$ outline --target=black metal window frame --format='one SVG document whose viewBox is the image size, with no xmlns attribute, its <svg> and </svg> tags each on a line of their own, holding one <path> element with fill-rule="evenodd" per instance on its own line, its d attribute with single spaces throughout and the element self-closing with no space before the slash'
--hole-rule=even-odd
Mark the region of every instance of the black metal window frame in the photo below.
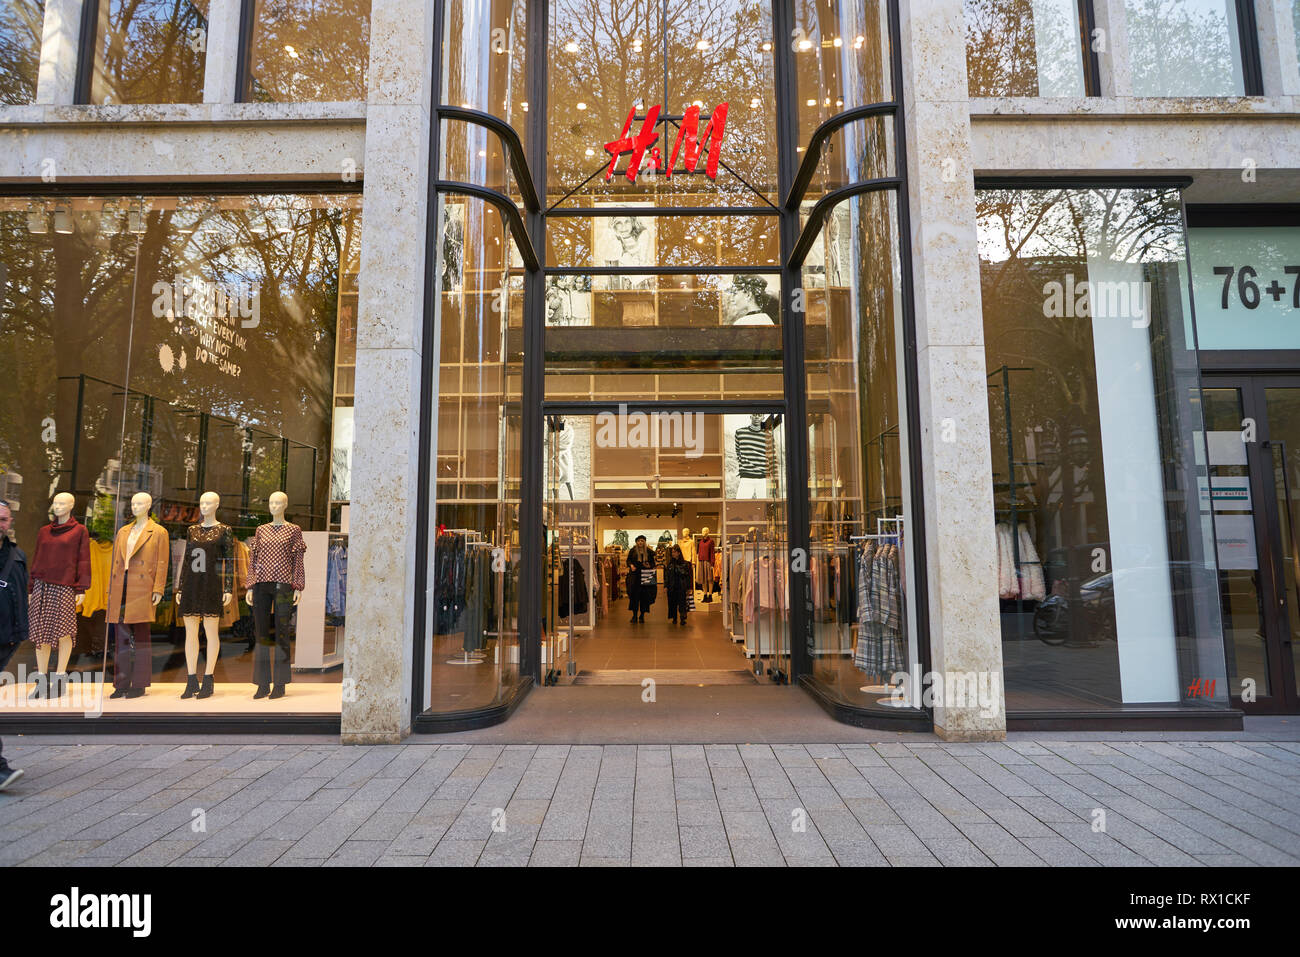
<svg viewBox="0 0 1300 957">
<path fill-rule="evenodd" d="M 425 276 L 434 276 L 438 245 L 435 207 L 440 194 L 472 195 L 494 204 L 506 219 L 525 261 L 523 318 L 522 423 L 519 545 L 525 559 L 544 553 L 543 484 L 527 477 L 542 475 L 544 415 L 557 412 L 594 413 L 612 406 L 601 402 L 545 401 L 544 295 L 547 276 L 617 274 L 674 275 L 682 266 L 612 267 L 560 267 L 547 265 L 534 251 L 544 250 L 547 217 L 644 216 L 770 216 L 777 220 L 780 235 L 781 315 L 784 399 L 670 403 L 628 402 L 629 407 L 711 412 L 762 410 L 802 424 L 807 418 L 804 316 L 794 305 L 802 290 L 801 266 L 827 213 L 840 201 L 872 191 L 890 190 L 896 197 L 902 314 L 907 441 L 910 461 L 920 464 L 919 395 L 907 186 L 906 132 L 901 93 L 903 88 L 900 0 L 883 0 L 890 43 L 889 77 L 893 100 L 850 108 L 825 120 L 812 135 L 802 163 L 798 165 L 796 75 L 790 36 L 794 36 L 795 0 L 771 0 L 779 205 L 743 207 L 617 207 L 544 209 L 538 198 L 546 195 L 549 0 L 528 0 L 526 37 L 539 38 L 527 65 L 528 124 L 526 149 L 511 126 L 497 116 L 442 102 L 442 66 L 447 0 L 434 0 L 433 100 L 429 160 L 431 170 L 439 169 L 442 119 L 475 123 L 499 134 L 523 200 L 524 212 L 506 195 L 477 185 L 429 178 Z M 411 720 L 414 731 L 453 730 L 501 721 L 530 687 L 541 682 L 542 561 L 524 560 L 520 568 L 519 605 L 520 683 L 496 704 L 472 711 L 432 713 L 424 696 L 429 531 L 435 504 L 431 482 L 421 480 L 417 508 L 417 555 L 412 668 Z M 893 121 L 896 175 L 851 183 L 820 198 L 807 224 L 801 227 L 800 212 L 823 145 L 839 128 L 876 116 Z M 802 683 L 838 718 L 858 725 L 890 717 L 829 700 L 812 685 L 813 627 L 809 574 L 791 571 L 790 615 L 790 681 Z M 787 538 L 790 548 L 809 554 L 808 437 L 803 427 L 786 429 Z M 914 534 L 914 596 L 921 669 L 929 669 L 928 593 L 921 471 L 915 464 L 909 476 Z M 431 425 L 437 412 L 433 391 L 435 290 L 431 279 L 425 285 L 420 416 L 419 475 L 428 477 L 432 463 Z M 712 274 L 773 273 L 771 266 L 713 266 L 701 271 Z M 916 714 L 898 714 L 892 721 L 916 721 Z"/>
</svg>

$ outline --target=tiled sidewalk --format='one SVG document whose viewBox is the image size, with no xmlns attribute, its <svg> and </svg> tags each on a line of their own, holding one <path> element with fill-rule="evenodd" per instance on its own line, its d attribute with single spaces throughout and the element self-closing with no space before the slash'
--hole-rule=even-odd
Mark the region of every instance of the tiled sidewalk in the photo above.
<svg viewBox="0 0 1300 957">
<path fill-rule="evenodd" d="M 40 744 L 38 739 L 9 740 L 6 755 L 27 774 L 0 802 L 0 864 L 60 865 L 720 865 L 1093 865 L 1300 864 L 1300 743 L 1292 741 L 1064 741 L 1021 734 L 1007 744 L 888 743 L 848 745 L 423 745 L 354 748 L 328 744 Z"/>
</svg>

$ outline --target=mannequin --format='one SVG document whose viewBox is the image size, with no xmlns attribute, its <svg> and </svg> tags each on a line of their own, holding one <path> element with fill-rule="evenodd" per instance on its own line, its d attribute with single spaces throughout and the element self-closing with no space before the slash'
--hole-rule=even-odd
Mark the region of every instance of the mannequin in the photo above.
<svg viewBox="0 0 1300 957">
<path fill-rule="evenodd" d="M 574 499 L 572 487 L 574 431 L 567 427 L 564 417 L 556 415 L 548 418 L 549 431 L 555 442 L 557 467 L 557 482 L 565 486 L 568 491 L 570 500 Z"/>
<path fill-rule="evenodd" d="M 175 594 L 178 611 L 184 622 L 186 637 L 185 653 L 187 669 L 187 684 L 181 698 L 208 698 L 214 693 L 214 674 L 219 652 L 219 622 L 223 607 L 231 601 L 233 586 L 233 531 L 216 520 L 216 513 L 220 506 L 218 493 L 209 491 L 202 494 L 199 503 L 201 522 L 188 528 L 185 550 L 178 568 Z M 199 631 L 200 621 L 207 639 L 206 672 L 200 686 L 196 672 L 199 650 Z"/>
<path fill-rule="evenodd" d="M 273 520 L 256 528 L 249 561 L 249 587 L 245 597 L 253 612 L 257 642 L 254 662 L 253 681 L 257 688 L 254 698 L 279 698 L 285 696 L 285 685 L 291 681 L 290 652 L 291 633 L 289 623 L 291 611 L 298 604 L 305 585 L 304 555 L 306 548 L 300 527 L 284 520 L 289 498 L 283 491 L 276 491 L 269 497 L 268 506 Z M 275 637 L 273 642 L 268 634 L 272 613 L 274 613 Z M 274 668 L 271 662 L 271 647 L 275 649 Z"/>
<path fill-rule="evenodd" d="M 30 570 L 29 637 L 35 647 L 38 671 L 31 698 L 61 698 L 66 682 L 66 671 L 72 650 L 76 612 L 83 603 L 85 591 L 90 587 L 89 531 L 71 515 L 76 501 L 70 493 L 60 492 L 53 497 L 50 510 L 53 520 L 39 531 Z M 51 677 L 49 667 L 51 650 L 58 645 L 57 671 Z"/>
<path fill-rule="evenodd" d="M 108 623 L 116 623 L 115 673 L 113 698 L 142 696 L 151 682 L 152 668 L 150 629 L 165 588 L 167 570 L 170 559 L 169 538 L 165 529 L 149 517 L 153 501 L 148 493 L 138 492 L 131 499 L 132 521 L 118 530 L 114 544 L 106 613 Z"/>
<path fill-rule="evenodd" d="M 703 603 L 712 603 L 713 581 L 713 564 L 715 544 L 711 537 L 709 529 L 706 525 L 701 531 L 700 537 L 695 541 L 696 553 L 698 561 L 698 579 L 700 586 L 704 592 Z"/>
<path fill-rule="evenodd" d="M 739 470 L 739 478 L 737 498 L 744 499 L 755 499 L 767 497 L 766 478 L 767 474 L 766 463 L 767 445 L 763 427 L 763 415 L 755 413 L 751 415 L 751 424 L 737 429 L 734 434 L 734 444 Z"/>
</svg>

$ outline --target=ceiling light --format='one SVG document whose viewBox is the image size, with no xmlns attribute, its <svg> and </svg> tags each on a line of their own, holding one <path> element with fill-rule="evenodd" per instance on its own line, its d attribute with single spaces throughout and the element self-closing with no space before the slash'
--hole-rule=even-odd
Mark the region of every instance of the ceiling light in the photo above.
<svg viewBox="0 0 1300 957">
<path fill-rule="evenodd" d="M 798 47 L 800 51 L 806 51 L 812 48 L 812 41 L 804 39 L 799 42 Z"/>
<path fill-rule="evenodd" d="M 697 49 L 704 51 L 710 49 L 710 41 L 707 39 L 700 39 L 696 45 Z"/>
<path fill-rule="evenodd" d="M 522 111 L 527 112 L 529 108 L 527 101 L 523 101 L 521 104 Z"/>
<path fill-rule="evenodd" d="M 576 104 L 576 108 L 580 111 L 585 111 L 587 108 L 587 103 L 580 101 Z"/>
<path fill-rule="evenodd" d="M 812 107 L 816 106 L 816 100 L 811 98 L 806 101 L 806 106 Z"/>
<path fill-rule="evenodd" d="M 285 53 L 290 57 L 295 59 L 299 58 L 299 55 L 295 48 L 291 45 L 285 45 L 284 48 Z"/>
<path fill-rule="evenodd" d="M 703 108 L 703 102 L 700 100 L 696 100 L 691 104 L 696 107 Z"/>
<path fill-rule="evenodd" d="M 751 108 L 758 108 L 760 105 L 760 100 L 756 97 L 752 97 L 750 104 Z"/>
<path fill-rule="evenodd" d="M 768 234 L 764 233 L 765 234 L 760 234 L 758 238 L 761 240 L 765 240 L 768 238 Z"/>
<path fill-rule="evenodd" d="M 577 53 L 579 49 L 578 45 L 575 41 L 571 40 L 564 45 L 565 52 L 572 53 Z"/>
<path fill-rule="evenodd" d="M 595 155 L 594 149 L 590 148 L 586 148 L 585 154 L 587 157 L 591 157 Z"/>
<path fill-rule="evenodd" d="M 761 49 L 762 51 L 767 52 L 772 49 L 772 45 L 769 41 L 762 44 Z"/>
<path fill-rule="evenodd" d="M 859 48 L 863 45 L 865 41 L 865 37 L 861 35 L 855 36 L 854 47 L 855 49 Z"/>
<path fill-rule="evenodd" d="M 486 151 L 484 150 L 479 150 L 477 155 L 481 158 L 486 157 Z"/>
<path fill-rule="evenodd" d="M 839 37 L 835 37 L 833 40 L 833 46 L 836 48 L 840 48 L 842 45 L 842 39 Z"/>
</svg>

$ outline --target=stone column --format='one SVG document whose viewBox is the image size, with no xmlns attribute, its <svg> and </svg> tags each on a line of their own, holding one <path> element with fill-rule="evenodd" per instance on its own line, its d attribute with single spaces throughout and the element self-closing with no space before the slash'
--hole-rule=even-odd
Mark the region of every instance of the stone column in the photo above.
<svg viewBox="0 0 1300 957">
<path fill-rule="evenodd" d="M 203 96 L 203 103 L 234 103 L 238 98 L 238 88 L 242 78 L 238 76 L 238 54 L 240 42 L 241 14 L 242 3 L 238 0 L 211 0 L 208 19 L 208 29 L 206 37 L 205 70 Z"/>
<path fill-rule="evenodd" d="M 76 76 L 81 27 L 83 0 L 46 0 L 44 15 L 36 103 L 43 105 L 72 105 L 76 98 Z"/>
<path fill-rule="evenodd" d="M 1128 42 L 1126 0 L 1094 0 L 1094 14 L 1098 33 L 1094 40 L 1096 44 L 1100 70 L 1101 96 L 1109 98 L 1133 96 L 1133 84 Z"/>
<path fill-rule="evenodd" d="M 417 509 L 420 482 L 418 454 L 421 352 L 437 344 L 424 342 L 425 243 L 430 135 L 430 63 L 434 33 L 430 4 L 416 5 L 425 15 L 412 19 L 412 5 L 404 0 L 373 0 L 364 165 L 365 182 L 356 376 L 355 425 L 349 549 L 348 628 L 345 642 L 342 743 L 398 743 L 411 729 L 412 648 L 418 624 L 414 612 Z"/>
<path fill-rule="evenodd" d="M 1005 737 L 1005 721 L 987 392 L 975 211 L 963 0 L 910 0 L 902 5 L 902 42 L 911 236 L 900 239 L 911 244 L 917 333 L 921 458 L 924 498 L 931 666 L 945 681 L 971 672 L 996 690 L 991 707 L 946 707 L 943 701 L 934 702 L 935 732 L 950 740 L 996 740 Z"/>
<path fill-rule="evenodd" d="M 1268 96 L 1291 95 L 1300 94 L 1300 68 L 1297 61 L 1296 33 L 1292 7 L 1293 0 L 1255 0 L 1255 8 L 1259 37 L 1260 55 L 1264 94 Z"/>
</svg>

